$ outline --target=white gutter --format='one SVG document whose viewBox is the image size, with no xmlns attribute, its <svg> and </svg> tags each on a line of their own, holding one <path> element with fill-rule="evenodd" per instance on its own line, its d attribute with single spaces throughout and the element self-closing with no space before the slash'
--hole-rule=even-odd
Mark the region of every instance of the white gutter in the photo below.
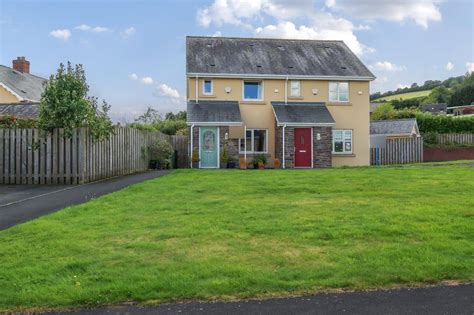
<svg viewBox="0 0 474 315">
<path fill-rule="evenodd" d="M 285 82 L 285 91 L 284 96 L 285 94 L 285 106 L 287 103 L 287 98 L 288 100 L 287 92 L 288 90 L 287 85 L 288 81 L 288 77 L 287 75 Z"/>
<path fill-rule="evenodd" d="M 284 79 L 288 77 L 295 80 L 325 80 L 348 81 L 373 81 L 377 77 L 369 76 L 326 76 L 322 75 L 318 76 L 306 75 L 300 75 L 290 76 L 284 75 L 262 74 L 247 74 L 225 73 L 187 73 L 187 76 L 191 77 L 194 76 L 208 77 L 219 78 L 234 78 L 257 79 Z"/>
<path fill-rule="evenodd" d="M 199 101 L 198 98 L 198 76 L 196 73 L 195 84 L 195 95 L 196 103 L 197 105 Z"/>
<path fill-rule="evenodd" d="M 192 166 L 193 160 L 192 162 L 193 154 L 193 136 L 194 136 L 193 132 L 194 124 L 192 124 L 190 128 L 190 139 L 191 137 L 190 146 L 191 146 L 190 151 L 190 168 L 194 168 Z"/>
<path fill-rule="evenodd" d="M 284 170 L 285 168 L 285 131 L 286 125 L 287 124 L 283 125 L 282 132 L 282 139 L 283 139 L 282 141 L 283 145 L 282 150 L 283 154 L 282 155 L 282 163 Z"/>
<path fill-rule="evenodd" d="M 333 126 L 336 124 L 334 123 L 281 123 L 277 122 L 277 126 L 286 126 L 299 127 L 303 127 L 308 126 L 306 127 L 312 126 L 316 127 Z"/>
<path fill-rule="evenodd" d="M 187 123 L 187 125 L 207 126 L 242 126 L 242 122 L 194 122 L 190 123 Z"/>
</svg>

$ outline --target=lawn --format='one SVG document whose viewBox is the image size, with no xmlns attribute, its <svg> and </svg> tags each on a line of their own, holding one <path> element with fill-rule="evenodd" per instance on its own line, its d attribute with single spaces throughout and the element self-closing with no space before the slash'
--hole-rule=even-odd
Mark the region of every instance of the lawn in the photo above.
<svg viewBox="0 0 474 315">
<path fill-rule="evenodd" d="M 0 310 L 14 310 L 79 307 L 118 303 L 126 301 L 161 302 L 188 299 L 225 299 L 305 293 L 337 288 L 362 289 L 433 283 L 451 279 L 470 281 L 474 280 L 474 168 L 467 166 L 441 166 L 433 167 L 361 168 L 310 170 L 227 171 L 179 170 L 166 176 L 131 186 L 123 190 L 0 232 Z"/>
<path fill-rule="evenodd" d="M 395 99 L 397 100 L 402 99 L 402 100 L 414 98 L 418 97 L 427 96 L 431 93 L 431 90 L 426 90 L 422 91 L 419 91 L 404 93 L 392 95 L 376 99 L 373 101 L 391 101 Z"/>
</svg>

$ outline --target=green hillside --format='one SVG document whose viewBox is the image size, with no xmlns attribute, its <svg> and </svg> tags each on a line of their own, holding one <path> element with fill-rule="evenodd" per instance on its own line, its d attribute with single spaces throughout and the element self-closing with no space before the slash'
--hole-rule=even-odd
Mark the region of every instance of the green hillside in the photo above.
<svg viewBox="0 0 474 315">
<path fill-rule="evenodd" d="M 395 99 L 402 99 L 402 100 L 414 98 L 419 97 L 427 96 L 430 94 L 431 90 L 422 90 L 424 91 L 419 91 L 404 93 L 392 95 L 376 99 L 372 100 L 375 101 L 391 101 Z"/>
</svg>

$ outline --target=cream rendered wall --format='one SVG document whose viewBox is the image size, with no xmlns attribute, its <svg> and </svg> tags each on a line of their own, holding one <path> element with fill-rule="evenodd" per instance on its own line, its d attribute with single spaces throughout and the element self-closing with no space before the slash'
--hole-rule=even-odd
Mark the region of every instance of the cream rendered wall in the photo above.
<svg viewBox="0 0 474 315">
<path fill-rule="evenodd" d="M 18 103 L 20 102 L 17 97 L 7 90 L 2 86 L 0 86 L 0 103 Z"/>
<path fill-rule="evenodd" d="M 369 165 L 369 81 L 349 81 L 349 103 L 329 103 L 329 82 L 316 80 L 301 80 L 301 97 L 290 97 L 290 85 L 288 81 L 288 101 L 313 102 L 325 102 L 336 122 L 334 129 L 353 129 L 353 155 L 333 155 L 333 166 L 352 165 Z M 247 128 L 263 128 L 268 129 L 268 152 L 271 156 L 269 161 L 272 165 L 275 152 L 274 144 L 275 120 L 271 104 L 272 101 L 285 101 L 285 80 L 263 79 L 264 101 L 243 101 L 243 80 L 230 78 L 212 78 L 213 84 L 213 95 L 203 95 L 202 90 L 203 78 L 199 78 L 198 83 L 199 100 L 235 100 L 239 101 L 243 121 Z M 188 77 L 187 92 L 187 99 L 192 100 L 196 99 L 195 77 Z M 230 93 L 225 92 L 226 87 L 232 88 Z M 313 95 L 312 89 L 317 89 L 318 93 Z"/>
</svg>

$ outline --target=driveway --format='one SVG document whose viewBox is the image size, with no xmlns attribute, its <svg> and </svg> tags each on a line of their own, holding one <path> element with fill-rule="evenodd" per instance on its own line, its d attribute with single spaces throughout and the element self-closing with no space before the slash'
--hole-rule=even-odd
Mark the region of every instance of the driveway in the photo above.
<svg viewBox="0 0 474 315">
<path fill-rule="evenodd" d="M 407 288 L 392 290 L 321 294 L 299 297 L 269 299 L 265 300 L 254 300 L 231 302 L 199 303 L 198 302 L 175 304 L 167 304 L 154 307 L 126 306 L 106 308 L 73 312 L 51 313 L 47 314 L 78 314 L 82 315 L 89 314 L 95 315 L 102 314 L 209 314 L 318 314 L 474 314 L 474 284 L 455 286 L 443 286 L 411 289 Z"/>
<path fill-rule="evenodd" d="M 34 185 L 0 185 L 0 230 L 34 219 L 43 215 L 48 214 L 72 205 L 83 203 L 93 198 L 122 189 L 130 185 L 161 176 L 167 174 L 169 171 L 151 171 L 148 172 L 124 176 L 81 185 L 52 185 L 48 186 Z"/>
</svg>

